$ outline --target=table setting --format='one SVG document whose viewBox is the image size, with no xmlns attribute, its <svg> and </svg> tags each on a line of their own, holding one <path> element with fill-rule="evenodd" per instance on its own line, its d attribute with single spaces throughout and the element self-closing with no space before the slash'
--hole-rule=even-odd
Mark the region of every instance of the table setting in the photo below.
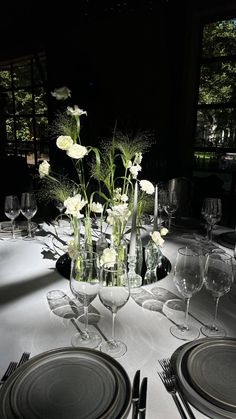
<svg viewBox="0 0 236 419">
<path fill-rule="evenodd" d="M 39 166 L 39 175 L 46 187 L 41 195 L 45 198 L 60 201 L 64 212 L 55 220 L 37 223 L 32 229 L 32 219 L 37 213 L 37 201 L 27 201 L 28 213 L 25 207 L 25 196 L 11 217 L 11 236 L 0 236 L 0 296 L 1 308 L 0 373 L 2 377 L 0 392 L 0 416 L 5 419 L 25 418 L 30 419 L 98 418 L 125 419 L 205 418 L 222 419 L 236 417 L 235 383 L 236 379 L 236 332 L 235 328 L 236 308 L 234 277 L 235 268 L 234 249 L 222 245 L 216 239 L 225 233 L 233 233 L 232 229 L 219 226 L 220 214 L 212 215 L 215 205 L 206 207 L 201 215 L 207 224 L 206 232 L 201 223 L 194 222 L 191 228 L 188 222 L 175 218 L 178 202 L 175 196 L 160 204 L 159 197 L 167 196 L 148 180 L 138 178 L 141 171 L 142 154 L 146 137 L 132 142 L 119 138 L 106 148 L 105 159 L 101 165 L 102 154 L 97 149 L 84 147 L 80 142 L 80 117 L 86 113 L 76 106 L 68 111 L 72 119 L 71 136 L 62 132 L 57 139 L 57 147 L 74 161 L 80 181 L 58 178 L 46 160 Z M 83 161 L 90 153 L 94 154 L 93 177 L 98 176 L 101 188 L 90 190 L 84 176 Z M 26 236 L 17 234 L 15 220 L 22 210 L 27 213 Z M 121 156 L 125 176 L 115 176 L 115 162 Z M 24 353 L 28 354 L 19 365 L 16 360 Z M 166 210 L 166 219 L 159 211 Z"/>
</svg>

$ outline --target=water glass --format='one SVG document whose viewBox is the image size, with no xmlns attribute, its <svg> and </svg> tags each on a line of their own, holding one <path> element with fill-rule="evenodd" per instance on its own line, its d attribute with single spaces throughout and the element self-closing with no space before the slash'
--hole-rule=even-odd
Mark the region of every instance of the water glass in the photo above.
<svg viewBox="0 0 236 419">
<path fill-rule="evenodd" d="M 31 224 L 31 220 L 36 213 L 37 211 L 37 206 L 36 199 L 34 193 L 24 192 L 21 196 L 21 212 L 27 220 L 27 222 L 28 234 L 26 238 L 28 239 L 32 239 Z"/>
<path fill-rule="evenodd" d="M 15 239 L 15 219 L 19 216 L 20 212 L 20 204 L 17 196 L 15 195 L 9 195 L 5 197 L 4 208 L 5 215 L 11 220 L 12 230 L 12 239 Z"/>
</svg>

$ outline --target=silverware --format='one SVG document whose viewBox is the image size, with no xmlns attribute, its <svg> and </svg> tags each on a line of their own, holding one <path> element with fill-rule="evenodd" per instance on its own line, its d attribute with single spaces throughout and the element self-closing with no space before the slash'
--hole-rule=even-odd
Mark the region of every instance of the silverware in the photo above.
<svg viewBox="0 0 236 419">
<path fill-rule="evenodd" d="M 137 419 L 138 415 L 138 410 L 139 394 L 140 376 L 140 370 L 137 370 L 134 376 L 132 390 L 132 407 L 133 405 L 132 412 L 132 419 Z"/>
<path fill-rule="evenodd" d="M 13 362 L 12 360 L 8 366 L 7 370 L 5 372 L 2 377 L 0 381 L 0 385 L 2 385 L 9 377 L 15 370 L 17 367 L 17 362 Z"/>
<path fill-rule="evenodd" d="M 140 392 L 139 402 L 138 409 L 139 414 L 138 417 L 140 419 L 145 419 L 146 415 L 146 407 L 147 389 L 147 377 L 144 377 L 141 383 Z"/>
<path fill-rule="evenodd" d="M 158 361 L 166 375 L 173 379 L 175 383 L 176 390 L 179 395 L 182 402 L 188 414 L 190 419 L 196 419 L 195 416 L 192 411 L 190 406 L 184 396 L 181 390 L 178 385 L 174 371 L 171 365 L 170 359 L 169 358 L 165 358 Z"/>
<path fill-rule="evenodd" d="M 30 354 L 31 353 L 25 352 L 24 351 L 17 365 L 17 368 L 24 364 L 25 362 L 29 360 Z"/>
<path fill-rule="evenodd" d="M 187 417 L 179 400 L 176 393 L 176 388 L 174 379 L 172 377 L 168 377 L 166 373 L 164 372 L 158 372 L 158 374 L 160 378 L 166 389 L 172 397 L 174 401 L 182 419 L 187 419 Z"/>
</svg>

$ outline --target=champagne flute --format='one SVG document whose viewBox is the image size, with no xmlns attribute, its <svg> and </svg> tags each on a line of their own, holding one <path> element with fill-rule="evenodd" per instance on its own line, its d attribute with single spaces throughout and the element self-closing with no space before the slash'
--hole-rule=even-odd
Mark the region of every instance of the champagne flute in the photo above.
<svg viewBox="0 0 236 419">
<path fill-rule="evenodd" d="M 95 348 L 99 346 L 101 342 L 101 337 L 95 333 L 88 330 L 88 308 L 91 302 L 94 300 L 98 293 L 100 287 L 99 274 L 98 255 L 90 250 L 84 250 L 79 252 L 73 261 L 71 263 L 70 286 L 72 293 L 79 301 L 83 305 L 84 315 L 84 323 L 85 327 L 83 333 L 76 333 L 72 338 L 71 342 L 73 347 L 80 347 Z"/>
<path fill-rule="evenodd" d="M 127 351 L 127 347 L 123 342 L 116 340 L 115 335 L 115 320 L 117 312 L 128 302 L 130 295 L 130 288 L 129 281 L 126 264 L 118 258 L 117 254 L 112 262 L 103 264 L 101 268 L 101 286 L 99 292 L 99 296 L 100 300 L 105 307 L 112 312 L 112 334 L 111 339 L 101 344 L 101 351 L 116 358 L 124 355 Z"/>
<path fill-rule="evenodd" d="M 9 195 L 5 197 L 4 208 L 5 215 L 11 220 L 12 232 L 12 239 L 15 239 L 15 219 L 19 216 L 20 212 L 20 204 L 17 196 L 15 195 Z"/>
<path fill-rule="evenodd" d="M 172 335 L 180 339 L 185 340 L 190 340 L 197 339 L 200 333 L 198 329 L 194 326 L 188 324 L 188 316 L 190 300 L 195 293 L 199 292 L 203 285 L 204 278 L 203 259 L 202 261 L 203 256 L 201 251 L 197 249 L 193 250 L 187 246 L 178 249 L 177 257 L 175 262 L 174 271 L 174 282 L 176 287 L 182 296 L 184 297 L 186 301 L 185 320 L 183 325 L 173 326 L 169 329 Z"/>
<path fill-rule="evenodd" d="M 217 319 L 219 300 L 221 296 L 229 292 L 233 283 L 233 274 L 232 257 L 225 253 L 215 252 L 208 255 L 206 260 L 204 280 L 205 286 L 208 291 L 212 294 L 215 301 L 215 306 L 214 319 L 212 324 L 201 327 L 201 331 L 205 336 L 210 337 L 222 337 L 226 336 L 226 332 L 224 328 L 219 326 L 217 323 Z"/>
<path fill-rule="evenodd" d="M 36 199 L 34 193 L 24 192 L 21 196 L 21 211 L 27 220 L 27 224 L 28 234 L 26 238 L 28 239 L 32 239 L 31 224 L 31 220 L 36 213 L 37 211 L 37 206 Z"/>
<path fill-rule="evenodd" d="M 222 204 L 221 199 L 217 198 L 205 198 L 202 205 L 201 213 L 204 219 L 206 220 L 207 224 L 207 238 L 211 243 L 212 239 L 212 234 L 213 228 L 216 223 L 221 220 L 222 214 Z"/>
</svg>

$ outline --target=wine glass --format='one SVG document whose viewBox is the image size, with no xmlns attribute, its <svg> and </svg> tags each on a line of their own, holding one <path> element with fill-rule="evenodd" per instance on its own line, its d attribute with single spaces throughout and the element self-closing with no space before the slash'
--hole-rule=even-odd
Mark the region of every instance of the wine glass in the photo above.
<svg viewBox="0 0 236 419">
<path fill-rule="evenodd" d="M 177 202 L 177 197 L 175 191 L 167 191 L 165 199 L 166 199 L 166 201 L 164 205 L 164 209 L 167 214 L 168 218 L 168 228 L 170 232 L 171 224 L 171 219 L 173 215 L 177 210 L 178 207 Z"/>
<path fill-rule="evenodd" d="M 198 329 L 194 326 L 188 324 L 188 315 L 190 300 L 194 293 L 199 292 L 203 285 L 204 276 L 203 261 L 203 256 L 201 250 L 196 249 L 192 250 L 192 249 L 186 246 L 178 249 L 178 251 L 174 267 L 174 283 L 180 294 L 184 297 L 186 301 L 185 320 L 183 325 L 171 326 L 170 331 L 174 337 L 184 340 L 190 340 L 197 339 L 200 333 Z"/>
<path fill-rule="evenodd" d="M 201 331 L 205 336 L 210 337 L 223 337 L 226 335 L 226 331 L 221 327 L 217 324 L 217 319 L 219 300 L 221 296 L 229 292 L 233 283 L 233 272 L 232 257 L 226 253 L 217 252 L 213 252 L 207 256 L 205 268 L 204 281 L 205 286 L 207 290 L 211 292 L 215 301 L 215 306 L 214 319 L 212 324 L 201 327 Z"/>
<path fill-rule="evenodd" d="M 204 219 L 206 220 L 207 224 L 207 239 L 212 242 L 212 233 L 213 227 L 217 222 L 221 220 L 222 214 L 222 204 L 221 199 L 217 198 L 205 198 L 202 205 L 201 213 Z"/>
<path fill-rule="evenodd" d="M 95 333 L 88 330 L 88 308 L 91 302 L 94 300 L 98 293 L 100 287 L 99 274 L 99 262 L 97 253 L 93 252 L 90 250 L 84 250 L 79 252 L 73 261 L 71 263 L 70 286 L 72 293 L 79 301 L 83 305 L 84 315 L 84 331 L 81 333 L 76 333 L 72 338 L 71 342 L 73 347 L 80 347 L 95 348 L 99 346 L 101 342 L 101 337 Z"/>
<path fill-rule="evenodd" d="M 20 212 L 20 205 L 18 197 L 15 195 L 9 195 L 5 197 L 4 208 L 5 215 L 11 220 L 12 232 L 12 239 L 15 239 L 15 219 L 19 216 Z"/>
<path fill-rule="evenodd" d="M 36 199 L 34 193 L 27 192 L 23 192 L 21 196 L 21 212 L 25 217 L 27 220 L 27 224 L 28 234 L 26 238 L 28 239 L 32 239 L 31 224 L 31 220 L 36 213 L 37 211 L 37 206 Z"/>
<path fill-rule="evenodd" d="M 58 218 L 58 223 L 59 227 L 60 227 L 62 219 L 62 215 L 65 208 L 64 203 L 60 200 L 56 199 L 54 202 L 56 207 L 59 211 L 59 215 L 57 216 L 55 222 Z"/>
<path fill-rule="evenodd" d="M 122 261 L 119 260 L 118 255 L 117 255 L 112 263 L 106 263 L 102 265 L 100 278 L 101 280 L 101 286 L 99 292 L 99 296 L 100 300 L 105 307 L 112 312 L 112 334 L 111 339 L 105 342 L 101 346 L 101 351 L 116 358 L 122 356 L 126 353 L 127 349 L 126 345 L 122 342 L 115 339 L 115 318 L 118 311 L 128 302 L 130 295 L 130 288 L 129 281 L 126 264 Z"/>
</svg>

